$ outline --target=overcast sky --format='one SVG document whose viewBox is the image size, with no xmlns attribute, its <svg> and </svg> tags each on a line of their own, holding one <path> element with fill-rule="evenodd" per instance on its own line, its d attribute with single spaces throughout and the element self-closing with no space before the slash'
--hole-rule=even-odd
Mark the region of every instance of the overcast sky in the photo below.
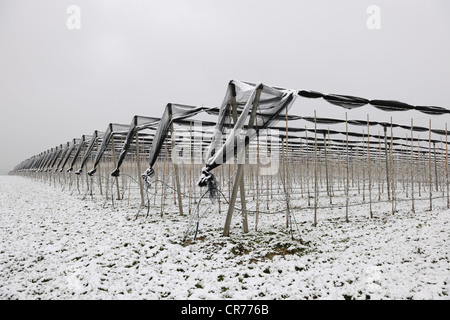
<svg viewBox="0 0 450 320">
<path fill-rule="evenodd" d="M 0 127 L 2 139 L 0 173 L 6 173 L 24 159 L 84 134 L 91 134 L 95 129 L 104 130 L 109 122 L 129 124 L 135 114 L 159 117 L 168 102 L 216 106 L 222 102 L 228 81 L 236 79 L 292 88 L 316 90 L 326 93 L 348 94 L 373 99 L 394 99 L 417 105 L 435 105 L 450 108 L 450 4 L 448 0 L 398 1 L 362 0 L 328 1 L 164 0 L 156 1 L 120 0 L 0 0 Z M 369 16 L 367 9 L 369 5 L 377 5 L 381 10 L 381 30 L 369 30 L 366 23 Z M 81 30 L 68 30 L 66 23 L 70 15 L 66 11 L 69 4 L 80 7 Z M 441 117 L 434 122 L 442 129 L 449 116 Z M 302 114 L 298 107 L 293 113 Z M 321 116 L 331 116 L 323 111 Z"/>
</svg>

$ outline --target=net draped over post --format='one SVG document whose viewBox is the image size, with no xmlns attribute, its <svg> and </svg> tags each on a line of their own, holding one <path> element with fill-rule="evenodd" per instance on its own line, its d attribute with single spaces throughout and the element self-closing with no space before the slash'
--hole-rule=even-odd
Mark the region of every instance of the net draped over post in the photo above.
<svg viewBox="0 0 450 320">
<path fill-rule="evenodd" d="M 61 167 L 59 170 L 59 172 L 63 172 L 64 168 L 72 154 L 73 150 L 75 150 L 76 147 L 80 142 L 82 140 L 74 138 L 71 142 L 69 146 L 65 156 L 63 160 L 62 159 Z"/>
<path fill-rule="evenodd" d="M 179 104 L 169 103 L 166 107 L 162 116 L 159 122 L 158 126 L 154 135 L 148 158 L 149 166 L 146 171 L 141 176 L 149 187 L 151 184 L 151 179 L 154 173 L 153 167 L 157 159 L 163 145 L 165 139 L 170 129 L 172 123 L 175 122 L 180 121 L 193 116 L 208 109 L 207 107 L 197 107 Z"/>
<path fill-rule="evenodd" d="M 112 171 L 111 175 L 116 177 L 120 175 L 120 168 L 131 146 L 133 140 L 135 136 L 138 131 L 152 128 L 153 130 L 160 120 L 160 118 L 148 117 L 135 115 L 132 120 L 131 124 L 130 124 L 126 138 L 119 155 L 116 168 Z"/>
<path fill-rule="evenodd" d="M 83 135 L 81 138 L 74 155 L 72 159 L 71 163 L 68 169 L 67 168 L 67 172 L 72 172 L 75 164 L 81 154 L 81 152 L 85 144 L 92 139 L 92 136 Z"/>
<path fill-rule="evenodd" d="M 294 90 L 282 90 L 262 84 L 255 85 L 235 80 L 231 80 L 229 84 L 223 101 L 220 108 L 217 124 L 215 128 L 211 143 L 206 155 L 206 165 L 202 170 L 202 174 L 198 183 L 199 186 L 207 186 L 211 189 L 211 181 L 215 184 L 217 179 L 211 171 L 215 168 L 238 156 L 254 138 L 258 135 L 260 131 L 266 129 L 275 124 L 284 117 L 281 117 L 291 106 L 295 100 L 296 95 Z M 257 90 L 260 90 L 260 97 L 251 131 L 245 130 L 249 126 L 250 117 Z M 231 131 L 226 138 L 225 142 L 222 145 L 222 137 L 226 134 L 227 126 L 234 122 L 234 118 L 236 121 Z"/>
<path fill-rule="evenodd" d="M 102 157 L 104 153 L 114 136 L 114 135 L 119 134 L 125 134 L 128 132 L 129 126 L 127 125 L 122 124 L 110 123 L 107 128 L 103 136 L 102 143 L 100 147 L 97 151 L 94 161 L 94 165 L 92 169 L 88 172 L 88 175 L 92 176 L 96 171 Z M 115 148 L 115 144 L 113 143 L 111 148 Z"/>
<path fill-rule="evenodd" d="M 89 157 L 95 146 L 97 139 L 99 139 L 103 138 L 104 134 L 104 132 L 101 132 L 97 130 L 95 130 L 90 141 L 88 145 L 80 166 L 79 170 L 76 171 L 75 174 L 80 175 L 82 172 L 83 168 L 88 160 Z"/>
</svg>

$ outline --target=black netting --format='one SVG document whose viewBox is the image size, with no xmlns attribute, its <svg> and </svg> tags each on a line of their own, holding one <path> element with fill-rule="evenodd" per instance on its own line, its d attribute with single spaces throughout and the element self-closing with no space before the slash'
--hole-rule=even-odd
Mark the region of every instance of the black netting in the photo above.
<svg viewBox="0 0 450 320">
<path fill-rule="evenodd" d="M 415 106 L 402 102 L 394 100 L 377 100 L 379 99 L 370 100 L 363 98 L 346 95 L 338 95 L 334 94 L 326 95 L 315 91 L 301 90 L 297 92 L 298 96 L 305 98 L 316 99 L 322 98 L 332 104 L 348 109 L 357 108 L 369 104 L 378 109 L 389 112 L 394 111 L 401 111 L 416 110 L 425 114 L 438 115 L 449 114 L 450 110 L 442 107 L 434 106 Z"/>
<path fill-rule="evenodd" d="M 351 109 L 363 106 L 369 103 L 369 100 L 363 98 L 350 96 L 346 95 L 337 95 L 331 94 L 333 95 L 327 95 L 323 97 L 324 99 L 330 103 L 340 106 L 347 109 Z"/>
<path fill-rule="evenodd" d="M 450 113 L 450 111 L 444 108 L 435 106 L 415 106 L 415 110 L 417 110 L 423 113 L 429 114 L 432 115 L 437 115 L 446 114 Z"/>
<path fill-rule="evenodd" d="M 110 123 L 107 128 L 103 136 L 102 143 L 101 145 L 98 149 L 95 156 L 93 168 L 87 174 L 91 176 L 95 173 L 104 153 L 111 141 L 112 140 L 113 140 L 115 135 L 120 134 L 124 135 L 127 134 L 130 126 L 128 125 L 122 124 Z M 115 147 L 114 143 L 112 147 L 114 147 L 115 149 Z"/>
<path fill-rule="evenodd" d="M 67 152 L 68 152 L 70 146 L 70 142 L 67 142 L 64 147 L 59 157 L 59 161 L 58 161 L 55 169 L 55 173 L 59 169 L 61 164 L 64 160 Z"/>
<path fill-rule="evenodd" d="M 131 146 L 137 132 L 141 130 L 148 129 L 155 129 L 161 118 L 147 117 L 135 115 L 137 116 L 134 116 L 130 125 L 128 131 L 125 141 L 120 152 L 116 167 L 111 174 L 113 176 L 120 176 L 120 168 Z"/>
<path fill-rule="evenodd" d="M 74 171 L 73 170 L 74 166 L 81 154 L 81 152 L 85 144 L 92 139 L 92 136 L 89 136 L 83 135 L 81 138 L 71 162 L 71 163 L 67 171 L 68 172 Z"/>
<path fill-rule="evenodd" d="M 57 159 L 57 158 L 61 151 L 62 147 L 62 145 L 60 146 L 55 148 L 52 153 L 52 156 L 51 156 L 49 161 L 44 169 L 46 171 L 50 170 L 53 166 Z"/>
<path fill-rule="evenodd" d="M 51 149 L 47 151 L 44 157 L 42 162 L 40 164 L 38 170 L 39 171 L 41 172 L 45 170 L 46 167 L 51 160 L 54 154 L 54 150 L 52 147 Z"/>
<path fill-rule="evenodd" d="M 80 139 L 73 139 L 64 158 L 64 159 L 61 164 L 61 168 L 60 168 L 59 172 L 62 172 L 63 171 L 65 166 L 67 163 L 73 152 L 81 141 Z"/>
<path fill-rule="evenodd" d="M 170 129 L 171 123 L 188 118 L 198 114 L 204 111 L 209 108 L 203 107 L 196 107 L 185 105 L 178 104 L 174 104 L 170 103 L 166 107 L 162 116 L 158 124 L 150 149 L 148 161 L 149 161 L 149 167 L 142 175 L 142 177 L 149 186 L 151 176 L 154 172 L 153 167 L 157 159 L 166 137 Z"/>
<path fill-rule="evenodd" d="M 92 136 L 91 140 L 90 140 L 83 158 L 82 160 L 79 169 L 74 173 L 78 175 L 82 173 L 84 167 L 88 160 L 91 153 L 95 147 L 98 138 L 103 138 L 104 134 L 104 132 L 100 132 L 97 130 L 95 130 Z"/>
<path fill-rule="evenodd" d="M 42 167 L 48 156 L 49 152 L 48 150 L 44 152 L 43 152 L 33 166 L 34 171 L 40 171 L 40 170 Z"/>
<path fill-rule="evenodd" d="M 370 103 L 373 106 L 381 110 L 386 111 L 405 111 L 414 109 L 414 107 L 408 104 L 402 102 L 391 100 L 371 100 Z"/>
<path fill-rule="evenodd" d="M 295 91 L 291 90 L 281 90 L 261 84 L 255 85 L 234 80 L 229 83 L 229 84 L 219 112 L 219 116 L 212 140 L 206 156 L 206 166 L 202 170 L 202 174 L 198 183 L 201 186 L 207 186 L 212 181 L 216 179 L 210 171 L 231 159 L 237 158 L 240 153 L 243 152 L 252 139 L 256 137 L 260 131 L 266 129 L 270 126 L 274 125 L 279 121 L 295 100 Z M 230 124 L 234 124 L 232 128 Z"/>
</svg>

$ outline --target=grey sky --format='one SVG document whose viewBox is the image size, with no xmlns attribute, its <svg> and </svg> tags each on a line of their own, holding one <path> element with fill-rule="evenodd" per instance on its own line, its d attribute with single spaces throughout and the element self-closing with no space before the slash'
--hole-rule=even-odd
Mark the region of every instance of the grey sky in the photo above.
<svg viewBox="0 0 450 320">
<path fill-rule="evenodd" d="M 175 1 L 61 0 L 0 0 L 0 128 L 2 137 L 0 173 L 6 173 L 24 159 L 84 134 L 91 134 L 95 129 L 104 130 L 109 122 L 129 123 L 134 114 L 159 117 L 168 102 L 191 104 L 220 105 L 229 79 L 238 79 L 291 88 L 308 89 L 329 93 L 349 94 L 372 99 L 394 99 L 418 105 L 435 105 L 450 108 L 450 1 L 382 1 L 378 0 L 308 1 L 179 0 Z M 366 25 L 368 5 L 379 5 L 381 12 L 381 30 L 369 30 Z M 81 8 L 81 30 L 68 30 L 66 8 L 73 4 Z M 338 108 L 318 115 L 343 118 L 343 111 Z M 448 116 L 432 119 L 440 129 L 447 120 Z M 296 103 L 293 113 L 302 114 Z M 430 119 L 422 114 L 417 117 Z"/>
</svg>

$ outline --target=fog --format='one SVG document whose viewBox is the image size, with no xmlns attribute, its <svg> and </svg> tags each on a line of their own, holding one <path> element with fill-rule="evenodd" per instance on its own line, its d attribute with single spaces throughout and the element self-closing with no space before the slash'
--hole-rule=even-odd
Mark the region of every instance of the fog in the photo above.
<svg viewBox="0 0 450 320">
<path fill-rule="evenodd" d="M 0 174 L 5 174 L 21 161 L 41 152 L 98 129 L 103 131 L 110 122 L 129 124 L 134 115 L 160 117 L 167 102 L 215 106 L 221 104 L 229 80 L 236 79 L 284 87 L 358 96 L 370 99 L 393 99 L 416 105 L 435 105 L 450 109 L 450 3 L 446 1 L 382 1 L 378 0 L 316 1 L 251 1 L 171 0 L 167 1 L 17 0 L 0 0 L 0 128 L 2 136 Z M 427 122 L 431 118 L 435 128 L 443 129 L 450 116 L 430 116 L 418 113 L 402 114 L 403 119 Z M 370 30 L 367 25 L 369 4 L 380 7 L 380 29 Z M 69 29 L 67 7 L 74 4 L 80 8 L 80 29 Z M 338 107 L 317 110 L 318 116 L 344 118 L 342 109 Z M 369 111 L 372 118 L 389 119 L 390 115 L 373 108 Z M 292 110 L 293 114 L 302 114 L 301 105 L 297 101 Z"/>
</svg>

